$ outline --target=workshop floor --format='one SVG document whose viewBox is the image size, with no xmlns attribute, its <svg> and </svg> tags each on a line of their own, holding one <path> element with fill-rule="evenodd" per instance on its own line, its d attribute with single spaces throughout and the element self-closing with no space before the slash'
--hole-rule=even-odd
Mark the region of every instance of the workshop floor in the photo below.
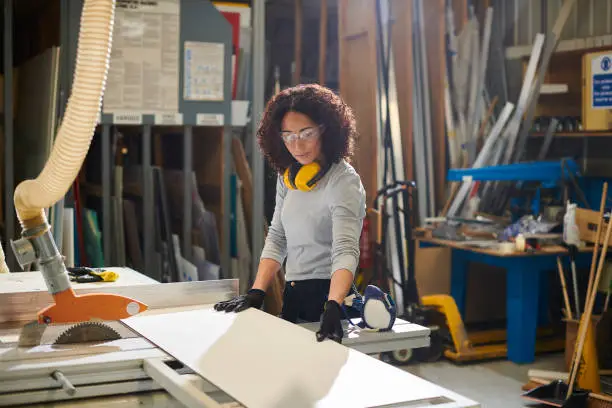
<svg viewBox="0 0 612 408">
<path fill-rule="evenodd" d="M 521 388 L 528 380 L 527 373 L 529 369 L 543 369 L 557 371 L 565 371 L 563 353 L 538 356 L 534 364 L 518 365 L 508 361 L 497 361 L 459 365 L 444 360 L 434 363 L 402 367 L 407 371 L 480 403 L 482 408 L 520 408 L 527 407 L 532 408 L 538 405 L 528 403 L 519 396 L 523 392 Z"/>
</svg>

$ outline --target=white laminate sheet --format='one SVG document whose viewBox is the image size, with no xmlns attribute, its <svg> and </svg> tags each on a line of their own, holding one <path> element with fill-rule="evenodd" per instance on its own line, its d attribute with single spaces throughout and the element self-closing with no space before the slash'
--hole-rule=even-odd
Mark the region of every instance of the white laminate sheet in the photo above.
<svg viewBox="0 0 612 408">
<path fill-rule="evenodd" d="M 133 316 L 123 322 L 248 408 L 367 407 L 422 401 L 422 403 L 397 405 L 414 407 L 436 405 L 445 407 L 477 407 L 477 404 L 409 373 L 339 344 L 329 341 L 318 343 L 313 332 L 258 310 L 249 309 L 239 314 L 218 312 L 209 307 L 204 309 L 163 314 Z"/>
</svg>

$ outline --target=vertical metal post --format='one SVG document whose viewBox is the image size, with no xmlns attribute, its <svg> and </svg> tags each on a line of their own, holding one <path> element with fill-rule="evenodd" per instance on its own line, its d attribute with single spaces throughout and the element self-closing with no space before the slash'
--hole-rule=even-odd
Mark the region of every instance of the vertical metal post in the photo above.
<svg viewBox="0 0 612 408">
<path fill-rule="evenodd" d="M 589 35 L 590 37 L 594 36 L 594 25 L 595 11 L 595 7 L 594 0 L 590 0 L 589 9 Z"/>
<path fill-rule="evenodd" d="M 429 82 L 429 78 L 427 62 L 427 46 L 425 30 L 424 26 L 425 22 L 423 8 L 424 0 L 421 0 L 418 4 L 418 14 L 420 34 L 421 72 L 423 79 L 423 84 L 425 84 L 422 89 L 423 93 L 424 115 L 424 131 L 426 155 L 427 173 L 427 192 L 429 197 L 428 206 L 428 216 L 433 216 L 436 210 L 435 201 L 435 182 L 433 170 L 433 151 L 431 121 L 430 92 L 428 86 Z"/>
<path fill-rule="evenodd" d="M 528 15 L 528 44 L 533 44 L 533 26 L 534 22 L 533 15 L 534 11 L 533 8 L 537 6 L 537 2 L 528 2 L 530 3 L 526 4 Z M 541 30 L 536 30 L 536 32 L 541 32 Z"/>
<path fill-rule="evenodd" d="M 231 151 L 232 132 L 230 128 L 231 122 L 231 111 L 229 117 L 227 115 L 223 130 L 222 153 L 223 157 L 222 180 L 222 188 L 225 193 L 223 198 L 222 235 L 222 248 L 224 248 L 221 259 L 221 278 L 225 279 L 232 278 L 237 272 L 232 270 L 231 239 L 231 217 L 232 211 L 231 196 L 234 192 L 232 189 L 231 180 L 233 173 L 233 167 Z"/>
<path fill-rule="evenodd" d="M 4 157 L 5 167 L 4 171 L 5 177 L 5 235 L 4 239 L 6 262 L 10 271 L 17 270 L 14 255 L 10 245 L 10 240 L 14 238 L 15 228 L 15 215 L 13 199 L 14 185 L 14 162 L 13 157 L 14 153 L 13 132 L 13 0 L 4 0 L 4 92 L 3 96 L 4 100 Z"/>
<path fill-rule="evenodd" d="M 514 41 L 513 45 L 515 46 L 519 45 L 519 29 L 518 25 L 519 15 L 519 0 L 514 0 L 514 12 L 513 33 Z"/>
<path fill-rule="evenodd" d="M 608 34 L 612 34 L 612 0 L 607 0 L 607 4 L 606 7 L 607 11 L 606 13 L 607 19 L 606 24 L 607 22 L 606 28 L 607 26 L 606 33 Z"/>
<path fill-rule="evenodd" d="M 328 14 L 328 9 L 327 0 L 321 0 L 320 5 L 321 10 L 320 11 L 319 51 L 319 84 L 323 86 L 325 85 L 325 81 L 327 54 L 327 36 Z"/>
<path fill-rule="evenodd" d="M 143 126 L 142 149 L 142 169 L 144 196 L 143 199 L 143 248 L 145 274 L 155 279 L 161 280 L 161 276 L 151 276 L 155 270 L 152 264 L 154 252 L 153 244 L 154 224 L 155 226 L 154 217 L 153 185 L 151 161 L 151 125 L 146 124 Z"/>
<path fill-rule="evenodd" d="M 192 176 L 193 162 L 192 147 L 193 129 L 191 125 L 186 125 L 184 131 L 183 158 L 184 171 L 183 184 L 184 193 L 183 194 L 184 199 L 183 202 L 183 257 L 188 260 L 191 260 L 192 235 Z"/>
<path fill-rule="evenodd" d="M 58 96 L 58 123 L 61 123 L 66 107 L 66 103 L 71 85 L 70 78 L 71 66 L 68 52 L 61 52 L 60 56 L 61 60 L 60 65 L 60 84 Z M 67 50 L 70 46 L 69 9 L 68 0 L 61 0 L 60 5 L 60 46 L 62 50 Z"/>
<path fill-rule="evenodd" d="M 257 270 L 264 241 L 263 221 L 264 217 L 264 166 L 263 159 L 258 147 L 256 135 L 259 122 L 263 112 L 264 106 L 264 88 L 265 78 L 264 67 L 265 45 L 265 0 L 254 0 L 253 5 L 253 69 L 252 120 L 251 118 L 252 134 L 251 140 L 252 148 L 253 188 L 252 247 L 252 259 L 253 277 Z"/>
<path fill-rule="evenodd" d="M 57 97 L 57 115 L 56 130 L 62 121 L 71 84 L 71 65 L 70 54 L 67 52 L 61 52 L 60 57 L 59 91 Z M 52 223 L 52 233 L 58 250 L 63 254 L 63 226 L 58 226 L 57 223 L 62 222 L 63 218 L 64 202 L 65 200 L 63 196 L 53 206 L 55 218 L 49 221 Z M 69 9 L 68 0 L 60 0 L 60 50 L 66 50 L 70 47 Z M 76 206 L 77 204 L 75 200 L 74 204 L 76 217 Z"/>
<path fill-rule="evenodd" d="M 570 38 L 577 38 L 579 35 L 578 26 L 579 28 L 579 12 L 578 8 L 576 8 L 573 14 L 573 30 L 574 30 Z"/>
<path fill-rule="evenodd" d="M 501 33 L 497 33 L 497 37 L 498 36 L 503 40 L 499 41 L 503 44 L 501 45 L 507 45 L 503 42 L 506 37 L 506 23 L 507 25 L 506 17 L 507 19 L 506 12 L 506 6 L 503 2 L 503 0 L 499 0 L 497 4 L 496 5 L 495 9 L 498 13 L 500 20 Z M 503 52 L 502 55 L 504 55 Z"/>
<path fill-rule="evenodd" d="M 102 198 L 103 220 L 103 241 L 104 265 L 108 267 L 112 265 L 114 261 L 114 255 L 112 249 L 111 237 L 113 224 L 111 210 L 111 186 L 110 173 L 111 169 L 110 146 L 110 124 L 104 124 L 102 130 Z"/>
<path fill-rule="evenodd" d="M 302 0 L 294 0 L 294 20 L 295 24 L 294 43 L 294 60 L 293 85 L 297 85 L 301 82 L 302 66 L 302 47 L 303 25 L 303 4 Z M 253 34 L 254 46 L 256 48 L 256 34 Z M 265 0 L 261 1 L 265 3 Z M 265 4 L 264 6 L 264 12 L 265 10 Z M 254 20 L 255 16 L 253 16 Z"/>
</svg>

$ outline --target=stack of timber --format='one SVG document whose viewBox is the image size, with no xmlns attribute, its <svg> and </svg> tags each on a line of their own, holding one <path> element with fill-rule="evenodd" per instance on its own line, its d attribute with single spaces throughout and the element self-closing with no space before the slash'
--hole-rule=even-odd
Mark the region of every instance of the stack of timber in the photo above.
<svg viewBox="0 0 612 408">
<path fill-rule="evenodd" d="M 481 35 L 478 21 L 471 10 L 471 19 L 458 36 L 454 32 L 452 14 L 449 10 L 447 21 L 448 29 L 450 64 L 445 88 L 447 133 L 451 168 L 468 167 L 475 168 L 516 163 L 524 160 L 527 140 L 531 129 L 540 92 L 551 57 L 557 46 L 560 34 L 576 1 L 567 0 L 563 5 L 550 32 L 545 35 L 541 33 L 536 34 L 518 100 L 514 103 L 507 100 L 496 119 L 491 115 L 497 96 L 487 105 L 489 98 L 484 85 L 488 66 L 489 45 L 492 33 L 491 26 L 494 10 L 490 6 L 487 10 Z M 472 217 L 476 211 L 498 215 L 502 215 L 507 206 L 510 188 L 503 182 L 489 182 L 476 185 L 470 181 L 464 181 L 453 189 L 447 206 L 442 215 L 451 216 Z M 548 150 L 555 126 L 553 121 L 544 145 Z M 539 157 L 544 158 L 547 151 L 541 151 Z M 498 80 L 505 84 L 505 77 Z M 503 71 L 495 74 L 503 75 Z"/>
</svg>

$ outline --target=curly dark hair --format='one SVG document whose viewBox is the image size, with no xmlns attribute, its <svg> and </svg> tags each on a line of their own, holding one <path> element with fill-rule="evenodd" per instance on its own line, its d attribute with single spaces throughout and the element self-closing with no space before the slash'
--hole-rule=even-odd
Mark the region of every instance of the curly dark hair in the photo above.
<svg viewBox="0 0 612 408">
<path fill-rule="evenodd" d="M 275 171 L 282 173 L 296 161 L 286 147 L 281 137 L 281 124 L 284 117 L 288 112 L 297 112 L 307 116 L 314 122 L 325 127 L 321 137 L 321 148 L 327 163 L 335 163 L 343 159 L 349 161 L 353 153 L 354 142 L 356 135 L 356 125 L 352 109 L 336 94 L 332 90 L 317 84 L 305 84 L 285 89 L 272 97 L 267 104 L 257 133 L 258 143 L 263 155 Z"/>
</svg>

